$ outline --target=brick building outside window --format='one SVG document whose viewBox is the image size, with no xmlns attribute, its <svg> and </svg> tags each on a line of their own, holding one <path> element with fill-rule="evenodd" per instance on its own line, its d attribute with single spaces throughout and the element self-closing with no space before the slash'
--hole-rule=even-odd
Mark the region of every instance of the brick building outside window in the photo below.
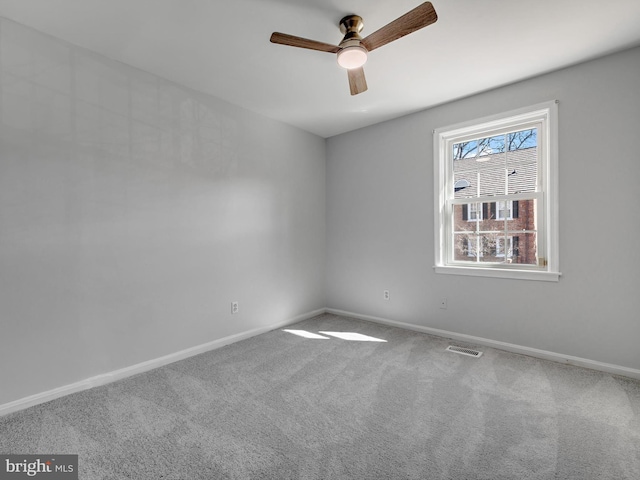
<svg viewBox="0 0 640 480">
<path fill-rule="evenodd" d="M 458 261 L 476 261 L 490 263 L 507 263 L 537 265 L 536 238 L 536 201 L 528 200 L 512 200 L 454 205 L 454 259 Z M 504 193 L 505 173 L 508 180 L 508 188 L 511 192 L 530 191 L 535 189 L 537 169 L 537 147 L 529 147 L 508 152 L 508 159 L 505 163 L 505 153 L 487 154 L 480 157 L 465 158 L 454 160 L 455 188 L 454 198 L 461 199 L 476 196 L 480 189 L 483 196 Z"/>
</svg>

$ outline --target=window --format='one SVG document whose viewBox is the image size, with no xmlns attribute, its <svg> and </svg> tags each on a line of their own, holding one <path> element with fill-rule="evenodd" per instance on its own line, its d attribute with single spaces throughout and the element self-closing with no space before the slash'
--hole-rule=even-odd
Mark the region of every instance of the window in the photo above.
<svg viewBox="0 0 640 480">
<path fill-rule="evenodd" d="M 514 203 L 517 208 L 518 202 L 516 201 L 504 201 L 500 202 L 497 202 L 497 214 L 496 218 L 499 220 L 509 220 L 513 219 L 513 209 Z M 517 213 L 516 216 L 517 219 Z"/>
<path fill-rule="evenodd" d="M 510 259 L 513 257 L 513 248 L 514 238 L 515 238 L 517 241 L 518 237 L 507 237 L 506 240 L 506 244 L 504 238 L 498 237 L 496 243 L 496 257 L 506 257 Z"/>
<path fill-rule="evenodd" d="M 478 207 L 478 203 L 472 203 L 467 205 L 467 204 L 463 205 L 463 216 L 466 216 L 467 221 L 475 221 L 482 220 L 482 209 Z M 465 215 L 465 206 L 467 210 Z"/>
<path fill-rule="evenodd" d="M 464 253 L 469 257 L 480 257 L 484 256 L 484 250 L 486 249 L 486 245 L 479 245 L 479 243 L 482 239 L 478 237 L 471 238 L 466 236 L 463 240 L 465 244 L 464 245 Z"/>
<path fill-rule="evenodd" d="M 557 144 L 557 102 L 549 102 L 533 107 L 440 129 L 434 130 L 434 163 L 436 200 L 435 231 L 436 238 L 435 271 L 439 273 L 557 281 L 560 275 L 558 267 Z"/>
</svg>

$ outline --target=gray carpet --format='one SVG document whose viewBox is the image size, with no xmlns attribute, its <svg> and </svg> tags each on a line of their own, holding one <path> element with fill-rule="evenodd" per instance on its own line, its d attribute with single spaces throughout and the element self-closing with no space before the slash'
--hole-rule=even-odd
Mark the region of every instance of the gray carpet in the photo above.
<svg viewBox="0 0 640 480">
<path fill-rule="evenodd" d="M 611 375 L 485 348 L 479 359 L 446 352 L 447 340 L 410 331 L 326 314 L 287 328 L 312 332 L 354 332 L 386 342 L 344 340 L 332 334 L 321 334 L 325 339 L 311 339 L 277 330 L 106 386 L 82 392 L 0 418 L 0 453 L 79 454 L 80 479 L 475 479 L 640 479 L 640 382 Z"/>
</svg>

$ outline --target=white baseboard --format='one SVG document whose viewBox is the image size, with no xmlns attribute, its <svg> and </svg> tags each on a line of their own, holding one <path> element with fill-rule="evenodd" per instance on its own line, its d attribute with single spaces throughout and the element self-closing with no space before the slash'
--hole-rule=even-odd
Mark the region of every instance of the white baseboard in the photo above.
<svg viewBox="0 0 640 480">
<path fill-rule="evenodd" d="M 391 320 L 383 318 L 335 309 L 325 309 L 326 313 L 334 314 L 397 327 L 477 345 L 486 346 L 510 352 L 581 367 L 636 379 L 640 379 L 640 370 L 626 367 L 548 351 L 474 336 L 406 323 Z"/>
<path fill-rule="evenodd" d="M 0 416 L 5 415 L 70 394 L 110 383 L 215 349 L 325 313 L 329 313 L 397 327 L 477 345 L 481 345 L 515 353 L 596 370 L 632 378 L 640 379 L 640 370 L 630 368 L 518 345 L 459 333 L 390 320 L 383 318 L 335 309 L 318 309 L 279 323 L 246 331 L 128 367 L 96 376 L 77 382 L 0 405 Z"/>
<path fill-rule="evenodd" d="M 47 402 L 66 395 L 114 382 L 144 372 L 209 351 L 273 330 L 325 313 L 325 309 L 318 309 L 276 324 L 254 329 L 229 336 L 171 354 L 134 365 L 79 381 L 74 383 L 33 395 L 4 404 L 0 406 L 0 417 L 32 406 Z"/>
</svg>

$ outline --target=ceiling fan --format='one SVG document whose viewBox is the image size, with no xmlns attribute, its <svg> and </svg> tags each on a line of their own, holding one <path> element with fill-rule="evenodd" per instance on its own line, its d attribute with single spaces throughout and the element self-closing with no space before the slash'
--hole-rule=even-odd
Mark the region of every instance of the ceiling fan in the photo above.
<svg viewBox="0 0 640 480">
<path fill-rule="evenodd" d="M 378 48 L 436 22 L 437 15 L 431 2 L 425 2 L 363 39 L 360 34 L 363 28 L 363 21 L 361 17 L 356 15 L 347 15 L 339 21 L 340 30 L 345 35 L 339 46 L 277 32 L 272 33 L 270 40 L 273 43 L 337 54 L 337 63 L 347 70 L 351 95 L 356 95 L 367 90 L 367 85 L 364 73 L 363 66 L 367 59 L 368 52 Z"/>
</svg>

